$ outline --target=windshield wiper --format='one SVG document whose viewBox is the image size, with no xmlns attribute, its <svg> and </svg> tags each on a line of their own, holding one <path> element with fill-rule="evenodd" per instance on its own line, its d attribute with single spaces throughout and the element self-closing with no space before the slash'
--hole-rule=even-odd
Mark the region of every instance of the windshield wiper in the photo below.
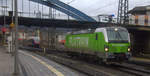
<svg viewBox="0 0 150 76">
<path fill-rule="evenodd" d="M 118 30 L 116 35 L 118 35 L 118 40 L 122 40 L 123 40 L 123 39 L 120 34 Z M 121 39 L 119 39 L 119 38 L 120 38 Z"/>
</svg>

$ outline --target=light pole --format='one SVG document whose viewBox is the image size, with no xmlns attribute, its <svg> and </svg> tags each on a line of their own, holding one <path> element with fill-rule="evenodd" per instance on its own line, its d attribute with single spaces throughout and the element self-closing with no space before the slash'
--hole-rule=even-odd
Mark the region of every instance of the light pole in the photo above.
<svg viewBox="0 0 150 76">
<path fill-rule="evenodd" d="M 13 51 L 13 48 L 14 38 L 13 40 L 14 36 L 13 33 L 14 35 L 13 30 L 13 28 L 9 29 L 11 30 L 11 39 L 12 37 L 11 41 L 12 39 L 11 43 L 10 50 L 13 56 L 14 49 Z M 13 11 L 14 4 L 13 6 L 14 0 L 10 1 L 12 2 L 11 7 L 12 5 L 12 23 L 14 26 L 13 14 L 14 16 L 14 9 Z"/>
<path fill-rule="evenodd" d="M 15 9 L 14 7 L 15 11 L 15 57 L 13 58 L 15 58 L 14 71 L 14 75 L 19 75 L 18 61 L 18 6 L 17 2 L 19 1 L 15 0 L 14 1 Z"/>
</svg>

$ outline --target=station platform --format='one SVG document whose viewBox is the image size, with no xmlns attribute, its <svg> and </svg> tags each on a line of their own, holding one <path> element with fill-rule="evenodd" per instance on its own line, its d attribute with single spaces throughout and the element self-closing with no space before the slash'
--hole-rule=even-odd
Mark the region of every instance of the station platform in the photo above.
<svg viewBox="0 0 150 76">
<path fill-rule="evenodd" d="M 74 70 L 64 66 L 48 59 L 44 57 L 43 57 L 31 52 L 20 50 L 19 51 L 19 57 L 22 68 L 23 66 L 22 70 L 24 74 L 24 76 L 87 76 Z"/>
<path fill-rule="evenodd" d="M 19 75 L 16 76 L 88 76 L 84 74 L 69 68 L 57 63 L 46 58 L 38 55 L 34 53 L 20 50 L 18 51 L 19 63 L 18 61 L 19 65 Z M 0 46 L 0 76 L 15 76 L 13 75 L 14 69 L 14 56 L 13 56 L 9 53 L 8 53 L 7 49 L 8 51 L 7 47 L 4 47 Z"/>
<path fill-rule="evenodd" d="M 0 76 L 12 76 L 14 71 L 14 59 L 12 55 L 8 53 L 7 49 L 5 48 L 7 47 L 0 46 Z"/>
</svg>

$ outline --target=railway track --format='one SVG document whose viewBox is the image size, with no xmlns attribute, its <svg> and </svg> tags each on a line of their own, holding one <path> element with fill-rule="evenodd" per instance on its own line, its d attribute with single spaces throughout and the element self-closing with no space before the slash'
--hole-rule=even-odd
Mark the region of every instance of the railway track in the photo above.
<svg viewBox="0 0 150 76">
<path fill-rule="evenodd" d="M 148 62 L 136 61 L 129 61 L 126 63 L 130 64 L 134 64 L 140 66 L 146 67 L 146 68 L 150 69 L 150 63 Z"/>
<path fill-rule="evenodd" d="M 133 64 L 124 63 L 122 64 L 112 64 L 113 67 L 119 69 L 121 71 L 123 71 L 137 76 L 150 76 L 150 71 L 149 70 L 144 68 L 145 67 L 135 65 Z"/>
<path fill-rule="evenodd" d="M 149 71 L 145 69 L 142 68 L 144 67 L 132 64 L 125 63 L 121 64 L 117 64 L 107 65 L 95 63 L 89 63 L 85 61 L 76 59 L 73 59 L 66 55 L 61 53 L 62 54 L 56 53 L 53 54 L 53 53 L 45 55 L 44 54 L 40 52 L 36 52 L 37 54 L 47 57 L 49 59 L 61 64 L 76 70 L 80 72 L 84 73 L 89 76 L 150 76 L 150 71 Z M 30 48 L 30 50 L 36 50 L 31 48 Z M 39 48 L 38 50 L 40 50 Z"/>
</svg>

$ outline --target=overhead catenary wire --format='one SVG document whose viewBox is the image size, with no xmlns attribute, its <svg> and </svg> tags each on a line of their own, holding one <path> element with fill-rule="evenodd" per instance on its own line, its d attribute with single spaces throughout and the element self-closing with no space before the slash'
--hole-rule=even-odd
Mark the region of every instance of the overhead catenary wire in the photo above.
<svg viewBox="0 0 150 76">
<path fill-rule="evenodd" d="M 13 3 L 15 2 L 12 0 L 12 7 L 11 5 L 12 9 L 12 22 L 14 22 L 13 18 L 14 12 L 14 7 L 13 9 L 14 5 Z"/>
<path fill-rule="evenodd" d="M 8 0 L 6 0 L 6 3 L 5 14 L 5 16 L 7 12 L 6 11 L 8 11 L 7 7 L 8 9 Z M 5 19 L 5 25 L 6 23 L 6 17 Z"/>
<path fill-rule="evenodd" d="M 72 1 L 65 3 L 69 5 L 70 4 L 75 1 L 77 0 L 70 0 Z M 69 11 L 67 15 L 68 17 L 68 21 L 70 19 L 69 16 Z"/>
<path fill-rule="evenodd" d="M 29 17 L 30 15 L 30 0 L 29 1 Z"/>
<path fill-rule="evenodd" d="M 39 11 L 39 0 L 38 1 L 38 13 Z"/>
<path fill-rule="evenodd" d="M 1 6 L 3 6 L 3 0 L 2 0 L 1 4 L 2 2 Z M 3 8 L 1 8 L 2 10 L 2 16 L 3 14 Z"/>
<path fill-rule="evenodd" d="M 43 4 L 42 6 L 42 19 L 43 17 Z"/>
<path fill-rule="evenodd" d="M 69 2 L 66 3 L 69 4 L 77 0 L 72 0 Z"/>
<path fill-rule="evenodd" d="M 22 0 L 22 15 L 23 17 L 24 7 L 24 0 Z"/>
<path fill-rule="evenodd" d="M 6 5 L 8 8 L 8 0 L 6 0 Z M 6 7 L 6 12 L 8 10 Z"/>
<path fill-rule="evenodd" d="M 87 13 L 93 12 L 94 10 L 95 13 L 100 12 L 100 13 L 103 12 L 105 13 L 105 11 L 102 11 L 102 10 L 112 6 L 117 2 L 112 2 L 110 3 L 105 5 L 95 9 L 87 11 Z M 139 1 L 141 2 L 137 2 L 133 3 L 136 5 L 140 4 L 144 4 L 150 2 L 150 1 L 145 1 L 143 2 Z M 109 13 L 111 11 L 110 9 Z M 117 11 L 116 9 L 115 11 Z M 131 6 L 130 7 L 131 9 Z M 113 12 L 113 11 L 112 10 L 112 12 Z"/>
<path fill-rule="evenodd" d="M 144 4 L 150 2 L 150 1 L 145 1 L 141 2 L 142 1 L 134 3 L 136 5 L 140 4 Z"/>
<path fill-rule="evenodd" d="M 113 2 L 112 2 L 103 6 L 99 7 L 99 8 L 88 11 L 89 12 L 91 12 L 103 9 L 107 8 L 115 4 L 117 2 L 115 1 Z"/>
<path fill-rule="evenodd" d="M 4 5 L 4 1 L 2 0 L 2 6 L 4 6 L 3 3 Z"/>
</svg>

